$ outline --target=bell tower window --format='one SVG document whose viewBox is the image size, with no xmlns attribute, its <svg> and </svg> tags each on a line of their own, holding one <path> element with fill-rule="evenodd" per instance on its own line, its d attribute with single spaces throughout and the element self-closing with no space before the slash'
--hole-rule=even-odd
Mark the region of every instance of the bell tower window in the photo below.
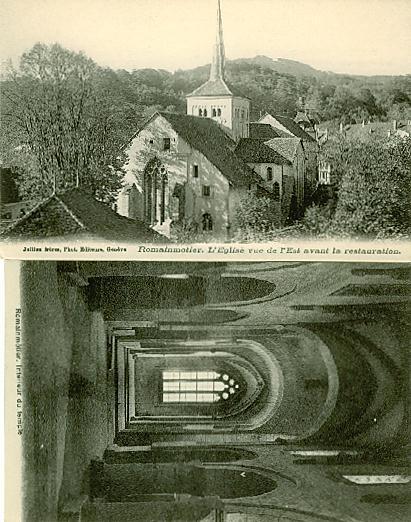
<svg viewBox="0 0 411 522">
<path fill-rule="evenodd" d="M 203 116 L 203 112 L 201 108 L 200 108 L 198 112 L 198 114 L 201 118 Z"/>
<path fill-rule="evenodd" d="M 217 111 L 217 116 L 220 117 L 222 113 L 220 108 L 218 108 Z"/>
<path fill-rule="evenodd" d="M 206 117 L 207 117 L 208 113 L 207 114 L 207 109 L 204 109 L 203 116 Z"/>
<path fill-rule="evenodd" d="M 212 117 L 216 117 L 217 115 L 216 109 L 214 107 L 212 110 Z"/>
<path fill-rule="evenodd" d="M 239 384 L 227 374 L 221 374 L 214 371 L 162 371 L 162 403 L 214 403 L 227 400 L 239 390 Z"/>
</svg>

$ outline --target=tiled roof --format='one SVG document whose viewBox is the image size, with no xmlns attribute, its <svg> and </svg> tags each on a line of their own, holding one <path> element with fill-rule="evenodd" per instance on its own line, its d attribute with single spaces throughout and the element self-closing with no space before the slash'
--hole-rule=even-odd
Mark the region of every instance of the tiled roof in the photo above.
<svg viewBox="0 0 411 522">
<path fill-rule="evenodd" d="M 261 181 L 257 175 L 234 153 L 235 143 L 219 125 L 211 119 L 198 117 L 189 115 L 161 112 L 160 115 L 168 121 L 176 132 L 189 144 L 204 155 L 232 184 L 242 186 Z"/>
<path fill-rule="evenodd" d="M 262 123 L 254 122 L 249 123 L 249 137 L 253 139 L 263 139 L 267 140 L 278 137 L 283 137 L 286 133 L 277 129 L 273 128 L 271 125 Z"/>
<path fill-rule="evenodd" d="M 411 134 L 411 126 L 407 126 L 407 123 L 398 122 L 396 127 L 394 130 L 393 122 L 392 121 L 388 122 L 373 122 L 362 124 L 349 124 L 344 127 L 344 131 L 348 136 L 353 137 L 360 137 L 372 134 L 383 137 L 387 137 L 389 132 L 391 136 L 392 135 L 402 132 Z"/>
<path fill-rule="evenodd" d="M 296 153 L 297 149 L 301 141 L 299 138 L 295 138 L 289 137 L 291 138 L 277 138 L 270 140 L 266 142 L 266 146 L 269 147 L 286 158 L 289 162 L 293 163 Z"/>
<path fill-rule="evenodd" d="M 244 161 L 248 163 L 271 163 L 279 165 L 290 164 L 289 160 L 272 148 L 264 143 L 268 140 L 260 139 L 243 138 L 239 142 L 235 151 L 238 156 Z M 290 141 L 293 141 L 292 137 Z"/>
<path fill-rule="evenodd" d="M 274 118 L 289 131 L 295 136 L 305 141 L 315 141 L 315 139 L 297 124 L 294 120 L 290 118 L 285 116 L 281 116 L 273 115 Z"/>
<path fill-rule="evenodd" d="M 88 236 L 96 239 L 100 238 L 115 241 L 122 241 L 139 240 L 152 241 L 163 237 L 151 229 L 145 224 L 139 221 L 120 216 L 104 203 L 98 201 L 77 187 L 62 194 L 55 194 L 44 200 L 36 206 L 27 214 L 4 231 L 1 235 L 6 238 L 33 237 Z"/>
<path fill-rule="evenodd" d="M 233 96 L 247 98 L 241 92 L 234 87 L 226 83 L 225 80 L 219 78 L 215 80 L 209 80 L 200 86 L 191 93 L 187 95 L 187 97 L 202 96 Z"/>
<path fill-rule="evenodd" d="M 411 125 L 406 121 L 397 121 L 395 127 L 393 121 L 383 122 L 367 122 L 355 124 L 347 124 L 342 127 L 335 121 L 330 121 L 319 124 L 317 128 L 320 135 L 320 140 L 323 142 L 327 141 L 331 136 L 342 134 L 352 138 L 366 138 L 370 136 L 385 137 L 398 135 L 400 136 L 411 135 Z"/>
</svg>

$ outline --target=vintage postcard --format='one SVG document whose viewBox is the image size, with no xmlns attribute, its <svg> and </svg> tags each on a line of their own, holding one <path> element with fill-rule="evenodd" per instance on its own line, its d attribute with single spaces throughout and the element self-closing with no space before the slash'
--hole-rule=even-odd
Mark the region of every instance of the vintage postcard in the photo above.
<svg viewBox="0 0 411 522">
<path fill-rule="evenodd" d="M 408 0 L 16 0 L 4 2 L 1 32 L 3 55 L 0 71 L 0 258 L 6 259 L 5 438 L 5 522 L 402 522 L 410 519 L 409 416 L 410 351 L 411 5 Z"/>
<path fill-rule="evenodd" d="M 289 258 L 302 259 L 296 250 L 311 240 L 325 241 L 321 254 L 332 260 L 334 241 L 357 241 L 367 260 L 402 262 L 409 256 L 409 216 L 411 145 L 411 70 L 410 3 L 406 0 L 164 0 L 75 0 L 16 0 L 5 5 L 5 60 L 1 76 L 3 136 L 1 142 L 1 249 L 4 258 L 58 258 L 49 241 L 60 241 L 60 254 L 80 256 L 95 249 L 94 241 L 102 241 L 102 252 L 111 256 L 140 257 L 140 247 L 148 243 L 221 244 L 264 243 L 271 251 L 283 247 Z M 361 242 L 385 241 L 389 248 L 365 246 Z M 150 252 L 163 261 L 161 252 Z"/>
<path fill-rule="evenodd" d="M 6 521 L 159 522 L 406 522 L 410 515 L 409 414 L 410 268 L 403 264 L 337 263 L 212 263 L 7 261 L 6 444 Z"/>
</svg>

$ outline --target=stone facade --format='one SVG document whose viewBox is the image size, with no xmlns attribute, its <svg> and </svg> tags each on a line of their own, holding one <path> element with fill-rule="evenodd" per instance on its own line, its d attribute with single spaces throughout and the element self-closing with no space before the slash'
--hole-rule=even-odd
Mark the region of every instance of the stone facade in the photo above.
<svg viewBox="0 0 411 522">
<path fill-rule="evenodd" d="M 203 154 L 194 148 L 177 133 L 172 126 L 161 114 L 156 114 L 130 143 L 127 152 L 129 159 L 126 169 L 127 173 L 126 179 L 128 183 L 135 183 L 142 189 L 143 201 L 136 216 L 148 223 L 157 231 L 169 237 L 172 232 L 172 225 L 186 219 L 193 221 L 202 233 L 224 238 L 225 239 L 233 226 L 236 202 L 245 191 L 244 187 L 234 187 L 214 164 Z M 157 186 L 153 187 L 153 175 L 158 172 Z"/>
</svg>

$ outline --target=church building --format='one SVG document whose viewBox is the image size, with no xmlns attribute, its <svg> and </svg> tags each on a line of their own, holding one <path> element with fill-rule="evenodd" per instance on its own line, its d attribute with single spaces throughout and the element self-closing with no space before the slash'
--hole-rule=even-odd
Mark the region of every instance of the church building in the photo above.
<svg viewBox="0 0 411 522">
<path fill-rule="evenodd" d="M 279 131 L 269 120 L 256 124 L 250 123 L 250 100 L 226 82 L 225 75 L 225 55 L 220 1 L 217 2 L 217 31 L 209 79 L 187 96 L 187 115 L 157 111 L 134 135 L 126 147 L 127 161 L 124 185 L 117 202 L 117 210 L 121 215 L 142 220 L 158 232 L 172 238 L 175 227 L 188 225 L 197 233 L 225 240 L 235 235 L 237 228 L 236 213 L 240 200 L 250 192 L 270 198 L 276 215 L 274 226 L 283 226 L 302 214 L 304 202 L 305 164 L 304 141 L 293 134 Z M 282 144 L 277 139 L 291 143 Z"/>
</svg>

